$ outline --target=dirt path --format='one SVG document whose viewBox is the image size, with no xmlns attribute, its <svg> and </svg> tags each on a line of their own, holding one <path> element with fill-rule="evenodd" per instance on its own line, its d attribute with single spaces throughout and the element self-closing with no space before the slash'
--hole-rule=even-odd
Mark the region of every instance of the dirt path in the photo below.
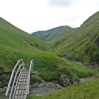
<svg viewBox="0 0 99 99">
<path fill-rule="evenodd" d="M 88 82 L 98 79 L 99 79 L 98 75 L 96 78 L 96 76 L 92 76 L 92 77 L 85 78 L 81 78 L 80 81 L 81 83 Z"/>
</svg>

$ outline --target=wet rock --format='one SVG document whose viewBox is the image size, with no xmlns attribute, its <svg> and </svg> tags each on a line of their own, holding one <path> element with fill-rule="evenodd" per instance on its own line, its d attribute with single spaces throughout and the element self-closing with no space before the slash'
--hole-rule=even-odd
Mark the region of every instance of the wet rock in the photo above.
<svg viewBox="0 0 99 99">
<path fill-rule="evenodd" d="M 6 87 L 2 88 L 0 88 L 0 93 L 4 93 L 6 91 Z"/>
<path fill-rule="evenodd" d="M 38 74 L 38 72 L 36 71 L 34 72 L 32 72 L 31 75 L 33 76 L 37 76 Z"/>
<path fill-rule="evenodd" d="M 10 77 L 10 73 L 9 73 L 3 72 L 5 73 L 0 74 L 0 87 L 3 87 L 7 85 Z"/>
<path fill-rule="evenodd" d="M 31 85 L 32 88 L 36 88 L 39 87 L 39 84 L 37 83 Z"/>
<path fill-rule="evenodd" d="M 42 84 L 38 84 L 39 86 L 34 88 L 30 87 L 31 91 L 30 89 L 30 94 L 37 95 L 35 96 L 39 95 L 42 95 L 54 92 L 56 92 L 63 88 L 63 87 L 58 84 L 56 84 L 52 82 L 43 82 Z"/>
<path fill-rule="evenodd" d="M 67 74 L 62 74 L 59 79 L 60 83 L 62 86 L 66 87 L 74 83 L 74 82 L 73 78 L 66 75 Z"/>
<path fill-rule="evenodd" d="M 36 94 L 36 96 L 42 96 L 42 94 Z"/>
<path fill-rule="evenodd" d="M 62 87 L 58 84 L 56 84 L 56 88 L 58 89 L 62 89 Z"/>
<path fill-rule="evenodd" d="M 60 79 L 60 84 L 64 86 L 68 86 L 69 85 L 69 81 L 66 75 L 64 74 L 61 75 L 59 81 Z"/>
</svg>

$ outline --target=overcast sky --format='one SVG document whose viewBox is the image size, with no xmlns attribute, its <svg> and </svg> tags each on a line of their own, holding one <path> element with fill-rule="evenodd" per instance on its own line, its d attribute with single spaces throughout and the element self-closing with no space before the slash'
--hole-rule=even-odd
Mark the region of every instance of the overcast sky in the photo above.
<svg viewBox="0 0 99 99">
<path fill-rule="evenodd" d="M 99 0 L 0 0 L 0 17 L 1 17 L 8 21 L 17 27 L 29 33 L 36 32 L 34 31 L 46 30 L 59 26 L 64 25 L 68 25 L 72 27 L 79 27 L 86 19 L 99 10 Z"/>
</svg>

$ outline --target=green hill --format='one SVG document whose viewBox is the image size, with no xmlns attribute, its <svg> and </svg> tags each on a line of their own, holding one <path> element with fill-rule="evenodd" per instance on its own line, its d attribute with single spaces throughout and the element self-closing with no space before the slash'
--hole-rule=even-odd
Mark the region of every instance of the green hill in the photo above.
<svg viewBox="0 0 99 99">
<path fill-rule="evenodd" d="M 27 33 L 17 28 L 3 19 L 1 17 L 0 19 L 0 45 L 4 46 L 8 46 L 12 48 L 13 49 L 18 49 L 22 50 L 23 49 L 29 51 L 32 49 L 33 50 L 34 49 L 34 50 L 40 49 L 38 50 L 44 50 L 45 51 L 51 48 L 49 47 L 44 43 L 37 39 L 33 37 Z M 33 48 L 37 48 L 38 49 L 35 49 Z"/>
<path fill-rule="evenodd" d="M 69 33 L 70 33 L 76 29 L 77 28 L 72 28 L 68 26 L 59 26 L 61 27 L 57 27 L 46 31 L 40 31 L 32 33 L 32 35 L 42 40 L 48 44 L 49 45 L 53 47 L 57 41 L 65 36 Z"/>
<path fill-rule="evenodd" d="M 59 83 L 60 83 L 59 80 L 60 77 L 63 73 L 66 77 L 66 81 L 68 78 L 69 82 L 69 83 L 73 83 L 76 81 L 78 82 L 80 77 L 86 77 L 95 75 L 98 73 L 95 71 L 90 69 L 83 65 L 79 65 L 79 64 L 64 60 L 65 59 L 62 59 L 56 55 L 51 53 L 50 51 L 51 49 L 50 47 L 41 41 L 37 39 L 29 34 L 17 28 L 8 22 L 1 18 L 0 19 L 0 87 L 7 85 L 11 72 L 16 62 L 20 59 L 24 59 L 24 60 L 26 64 L 26 69 L 29 65 L 29 63 L 31 59 L 34 59 L 34 65 L 35 63 L 34 70 L 36 70 L 38 73 L 38 75 L 47 81 L 51 80 L 51 81 L 55 80 Z"/>
<path fill-rule="evenodd" d="M 84 22 L 77 30 L 70 34 L 69 34 L 62 39 L 57 42 L 55 46 L 56 46 L 54 50 L 54 52 L 61 56 L 68 57 L 66 58 L 72 59 L 83 62 L 83 63 L 87 64 L 91 63 L 89 64 L 93 63 L 91 64 L 98 64 L 99 62 L 99 11 L 93 15 Z"/>
<path fill-rule="evenodd" d="M 18 60 L 16 59 L 23 58 L 23 55 L 19 54 L 20 53 L 24 54 L 24 55 L 28 53 L 37 53 L 41 51 L 47 51 L 51 49 L 51 48 L 41 41 L 35 38 L 29 34 L 17 28 L 8 22 L 1 18 L 0 19 L 0 65 L 1 63 L 0 67 L 7 63 L 7 60 L 8 62 L 11 58 L 11 62 L 13 60 L 17 61 Z"/>
</svg>

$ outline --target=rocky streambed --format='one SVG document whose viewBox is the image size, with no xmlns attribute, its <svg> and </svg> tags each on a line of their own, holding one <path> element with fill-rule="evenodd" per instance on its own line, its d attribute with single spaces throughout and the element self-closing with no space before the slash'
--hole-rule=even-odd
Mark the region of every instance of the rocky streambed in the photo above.
<svg viewBox="0 0 99 99">
<path fill-rule="evenodd" d="M 58 84 L 56 84 L 52 82 L 44 82 L 41 84 L 36 84 L 33 86 L 31 86 L 30 91 L 30 95 L 36 95 L 37 96 L 51 93 L 59 91 L 64 88 Z"/>
<path fill-rule="evenodd" d="M 71 86 L 64 87 L 58 84 L 56 84 L 52 82 L 44 82 L 41 84 L 35 84 L 35 85 L 30 87 L 30 95 L 33 95 L 38 96 L 52 93 L 58 92 L 62 90 L 63 89 L 64 89 L 74 86 L 74 84 L 70 85 Z M 88 82 L 98 79 L 98 77 L 92 76 L 94 77 L 82 78 L 80 79 L 80 83 Z"/>
<path fill-rule="evenodd" d="M 75 85 L 72 85 L 65 87 L 62 86 L 53 82 L 46 82 L 44 81 L 43 83 L 39 84 L 37 83 L 30 86 L 30 94 L 28 95 L 33 95 L 38 96 L 52 93 L 58 92 L 62 90 L 63 89 L 65 89 L 73 86 Z M 82 78 L 80 79 L 80 83 L 88 82 L 98 79 L 98 77 L 92 76 L 94 77 Z M 0 88 L 0 99 L 9 99 L 4 95 L 5 93 L 5 88 Z"/>
</svg>

